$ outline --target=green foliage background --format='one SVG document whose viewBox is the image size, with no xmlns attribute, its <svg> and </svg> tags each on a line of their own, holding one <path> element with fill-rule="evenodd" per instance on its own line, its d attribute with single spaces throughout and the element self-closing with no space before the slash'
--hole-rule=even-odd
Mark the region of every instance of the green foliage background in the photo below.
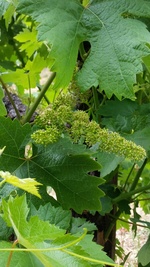
<svg viewBox="0 0 150 267">
<path fill-rule="evenodd" d="M 92 242 L 94 232 L 99 226 L 95 220 L 95 225 L 82 218 L 86 213 L 91 217 L 98 214 L 100 220 L 108 215 L 110 222 L 109 227 L 103 229 L 104 244 L 109 238 L 117 219 L 122 218 L 123 214 L 130 216 L 130 202 L 136 207 L 139 203 L 146 213 L 150 212 L 149 200 L 150 196 L 149 168 L 150 134 L 150 35 L 149 30 L 150 2 L 145 0 L 100 0 L 90 1 L 68 0 L 34 0 L 18 0 L 12 1 L 0 0 L 0 147 L 1 151 L 0 162 L 0 170 L 4 172 L 8 171 L 20 179 L 27 178 L 34 178 L 42 184 L 38 189 L 42 199 L 39 199 L 34 195 L 25 192 L 1 179 L 0 188 L 1 205 L 0 260 L 2 266 L 14 266 L 17 261 L 20 267 L 26 264 L 30 266 L 102 266 L 106 265 L 115 266 L 112 260 L 103 252 L 101 247 Z M 3 101 L 4 93 L 11 99 L 9 92 L 14 93 L 12 84 L 15 84 L 15 91 L 27 107 L 23 118 L 13 120 L 5 117 L 7 113 Z M 138 254 L 139 266 L 149 266 L 149 256 L 146 252 L 150 242 L 149 238 Z M 45 85 L 41 86 L 39 81 L 41 71 L 47 67 L 53 72 Z M 37 120 L 31 125 L 30 120 L 35 110 L 44 118 L 44 123 L 39 125 Z M 136 223 L 142 223 L 135 212 L 130 220 L 136 233 Z M 14 241 L 20 244 L 13 247 L 8 240 L 11 234 L 15 234 Z M 46 192 L 50 186 L 56 192 L 56 200 Z M 36 94 L 32 94 L 31 88 L 36 87 L 40 90 Z M 40 130 L 41 136 L 34 140 L 33 136 Z M 70 104 L 69 99 L 70 95 L 75 96 Z M 115 205 L 116 213 L 112 215 L 112 210 Z M 74 212 L 78 218 L 71 216 Z M 50 112 L 46 114 L 48 105 Z M 118 181 L 113 182 L 116 176 Z M 26 153 L 29 146 L 30 152 Z M 78 109 L 83 111 L 77 113 Z"/>
</svg>

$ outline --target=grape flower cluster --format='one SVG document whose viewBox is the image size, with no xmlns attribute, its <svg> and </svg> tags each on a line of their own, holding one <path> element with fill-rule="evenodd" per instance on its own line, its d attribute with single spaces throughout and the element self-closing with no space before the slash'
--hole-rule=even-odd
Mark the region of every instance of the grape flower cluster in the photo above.
<svg viewBox="0 0 150 267">
<path fill-rule="evenodd" d="M 108 129 L 102 129 L 97 122 L 90 120 L 88 114 L 84 111 L 79 110 L 75 110 L 76 99 L 77 100 L 73 94 L 68 93 L 59 95 L 54 103 L 50 105 L 37 116 L 35 122 L 40 128 L 32 134 L 32 138 L 36 143 L 45 145 L 56 142 L 60 138 L 63 133 L 68 133 L 74 143 L 83 143 L 90 147 L 97 143 L 99 144 L 99 149 L 106 152 L 110 153 L 114 153 L 118 155 L 123 156 L 132 160 L 136 161 L 140 161 L 146 157 L 146 151 L 142 147 L 137 145 L 133 142 L 127 140 L 116 132 L 109 131 Z"/>
</svg>

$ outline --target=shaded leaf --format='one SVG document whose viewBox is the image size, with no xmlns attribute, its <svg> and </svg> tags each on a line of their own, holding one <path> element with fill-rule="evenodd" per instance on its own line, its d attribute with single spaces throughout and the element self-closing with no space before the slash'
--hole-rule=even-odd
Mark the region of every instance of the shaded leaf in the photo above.
<svg viewBox="0 0 150 267">
<path fill-rule="evenodd" d="M 44 221 L 48 221 L 52 224 L 56 224 L 54 225 L 58 226 L 63 229 L 68 229 L 70 224 L 71 216 L 71 211 L 63 210 L 62 207 L 55 207 L 50 204 L 52 203 L 47 203 L 46 205 L 42 206 L 40 206 L 38 210 L 34 210 L 34 213 L 33 211 L 32 215 L 36 215 L 41 219 Z"/>
<path fill-rule="evenodd" d="M 103 192 L 97 187 L 104 182 L 101 178 L 89 175 L 90 172 L 100 169 L 100 165 L 90 157 L 86 151 L 85 153 L 85 147 L 83 153 L 78 153 L 79 149 L 81 152 L 81 146 L 74 145 L 66 138 L 62 138 L 56 143 L 45 147 L 41 145 L 33 145 L 32 157 L 28 158 L 25 157 L 25 145 L 29 143 L 30 139 L 30 135 L 31 128 L 29 124 L 23 126 L 16 120 L 12 121 L 6 118 L 0 118 L 0 146 L 2 147 L 7 146 L 0 158 L 0 170 L 7 171 L 20 178 L 24 178 L 28 177 L 32 178 L 36 178 L 36 180 L 44 185 L 39 190 L 39 192 L 43 198 L 46 193 L 46 187 L 51 186 L 56 193 L 57 199 L 64 209 L 72 208 L 80 214 L 84 209 L 97 210 L 101 210 L 100 199 L 103 195 Z"/>
<path fill-rule="evenodd" d="M 8 2 L 4 0 L 0 0 L 0 17 L 3 15 L 7 8 L 8 8 L 9 4 Z"/>
<path fill-rule="evenodd" d="M 78 233 L 83 232 L 83 228 L 86 228 L 88 232 L 93 232 L 91 231 L 97 230 L 97 228 L 95 224 L 88 221 L 85 220 L 87 219 L 81 218 L 74 218 L 72 217 L 71 223 L 71 227 L 70 231 L 73 235 L 74 234 Z"/>
<path fill-rule="evenodd" d="M 138 253 L 138 263 L 141 263 L 143 267 L 144 266 L 148 266 L 146 265 L 150 264 L 150 236 L 147 241 L 143 246 Z"/>
<path fill-rule="evenodd" d="M 1 225 L 0 230 L 0 238 L 1 242 L 3 240 L 8 240 L 8 239 L 11 235 L 13 233 L 13 229 L 8 227 L 6 223 L 3 219 L 4 218 L 0 217 L 0 227 Z"/>
<path fill-rule="evenodd" d="M 102 210 L 101 209 L 100 213 L 103 217 L 107 212 L 107 214 L 113 209 L 113 205 L 110 197 L 106 196 L 105 196 L 101 198 Z"/>
<path fill-rule="evenodd" d="M 119 156 L 116 155 L 112 153 L 109 153 L 101 151 L 96 154 L 97 161 L 101 164 L 102 168 L 101 166 L 101 177 L 104 177 L 109 174 L 116 169 L 119 164 L 123 161 L 123 157 Z"/>
</svg>

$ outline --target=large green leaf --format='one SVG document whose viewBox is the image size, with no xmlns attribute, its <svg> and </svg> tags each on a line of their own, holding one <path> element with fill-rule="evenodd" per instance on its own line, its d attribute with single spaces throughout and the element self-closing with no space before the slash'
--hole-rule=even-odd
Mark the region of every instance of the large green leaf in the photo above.
<svg viewBox="0 0 150 267">
<path fill-rule="evenodd" d="M 40 266 L 38 263 L 38 259 L 45 267 L 53 267 L 51 266 L 60 267 L 67 267 L 71 266 L 78 267 L 78 266 L 85 267 L 91 267 L 93 262 L 100 265 L 110 264 L 110 266 L 116 266 L 116 264 L 101 250 L 99 246 L 90 239 L 93 236 L 87 237 L 85 229 L 83 234 L 79 236 L 74 236 L 69 234 L 65 234 L 66 231 L 59 228 L 53 225 L 39 219 L 38 216 L 31 216 L 29 220 L 27 219 L 29 210 L 27 204 L 25 194 L 24 196 L 13 198 L 11 196 L 7 202 L 3 200 L 2 206 L 3 212 L 3 216 L 8 225 L 12 226 L 14 230 L 17 237 L 17 241 L 24 247 L 22 248 L 17 248 L 17 252 L 19 249 L 23 256 L 23 261 L 25 261 L 26 257 L 30 257 L 30 251 L 33 258 L 34 266 Z M 1 257 L 0 262 L 5 263 L 1 266 L 6 266 L 6 260 L 9 256 L 5 248 L 10 248 L 10 244 L 6 242 L 3 242 L 3 247 L 0 246 Z M 20 261 L 20 257 L 16 255 L 15 251 L 13 251 L 13 259 Z M 10 267 L 16 266 L 12 260 Z M 37 259 L 37 265 L 36 265 L 34 259 L 34 255 Z M 23 253 L 25 249 L 27 255 Z M 18 266 L 24 266 L 23 264 Z M 27 258 L 28 262 L 30 260 Z M 85 237 L 85 241 L 83 240 Z"/>
<path fill-rule="evenodd" d="M 66 138 L 62 138 L 56 143 L 45 147 L 41 145 L 33 145 L 33 152 L 32 157 L 25 157 L 25 146 L 30 139 L 30 133 L 31 129 L 29 124 L 22 126 L 17 120 L 13 121 L 6 118 L 0 118 L 0 148 L 6 147 L 0 158 L 0 170 L 8 171 L 20 178 L 36 178 L 37 181 L 43 184 L 40 194 L 44 197 L 46 193 L 46 187 L 50 186 L 55 190 L 58 200 L 62 206 L 66 209 L 72 208 L 81 213 L 84 209 L 101 210 L 100 199 L 103 195 L 103 193 L 98 187 L 103 181 L 102 179 L 89 174 L 89 172 L 100 169 L 100 165 L 89 156 L 84 147 L 82 153 L 80 146 L 74 145 Z"/>
<path fill-rule="evenodd" d="M 150 17 L 150 2 L 143 0 L 100 0 L 92 1 L 88 6 L 84 7 L 81 5 L 79 0 L 51 0 L 50 4 L 48 0 L 37 0 L 33 1 L 29 0 L 20 0 L 17 11 L 29 15 L 38 23 L 38 37 L 40 41 L 46 41 L 51 47 L 51 57 L 53 60 L 53 69 L 57 74 L 55 86 L 59 87 L 68 85 L 73 73 L 80 44 L 84 41 L 88 41 L 91 46 L 90 52 L 82 68 L 79 72 L 77 78 L 78 83 L 82 90 L 87 90 L 92 86 L 96 86 L 100 85 L 100 90 L 104 90 L 109 98 L 114 94 L 121 99 L 122 96 L 134 99 L 133 84 L 136 79 L 136 74 L 142 71 L 142 57 L 147 56 L 150 52 L 146 44 L 150 42 L 150 35 L 145 24 L 138 20 L 139 17 Z"/>
<path fill-rule="evenodd" d="M 32 216 L 28 222 L 27 221 L 27 216 L 29 212 L 29 208 L 27 207 L 26 198 L 24 194 L 23 196 L 19 197 L 14 198 L 16 199 L 10 198 L 8 202 L 7 202 L 3 200 L 2 202 L 4 214 L 3 217 L 5 221 L 6 221 L 8 226 L 13 227 L 14 230 L 20 243 L 25 243 L 28 247 L 28 243 L 43 242 L 41 241 L 49 239 L 53 240 L 58 237 L 64 234 L 65 230 L 60 229 L 56 226 L 48 223 L 47 221 L 43 221 L 38 218 L 38 216 Z M 27 244 L 25 240 L 25 239 L 27 239 Z M 11 213 L 11 217 L 10 215 L 9 213 Z M 13 208 L 16 207 L 15 209 Z M 38 228 L 38 233 L 37 231 Z"/>
<path fill-rule="evenodd" d="M 103 116 L 102 123 L 104 126 L 113 131 L 119 132 L 122 135 L 128 140 L 130 140 L 141 146 L 149 153 L 150 149 L 150 115 L 150 107 L 149 103 L 140 105 L 136 102 L 129 100 L 126 99 L 122 101 L 116 100 L 111 100 L 107 101 L 105 105 L 99 108 L 99 113 Z"/>
<path fill-rule="evenodd" d="M 53 68 L 53 70 L 58 72 L 57 79 L 57 86 L 67 85 L 72 76 L 77 56 L 79 45 L 84 39 L 82 26 L 81 23 L 81 17 L 84 10 L 83 6 L 79 2 L 78 0 L 63 0 L 65 1 L 57 0 L 59 1 L 52 0 L 50 3 L 49 0 L 44 1 L 20 1 L 18 8 L 18 12 L 19 12 L 31 15 L 32 17 L 40 23 L 38 27 L 39 36 L 39 40 L 46 41 L 52 45 L 52 49 L 51 56 L 55 62 Z"/>
<path fill-rule="evenodd" d="M 88 87 L 100 85 L 100 91 L 104 90 L 109 99 L 114 93 L 120 100 L 122 96 L 133 99 L 134 99 L 133 84 L 136 80 L 136 73 L 142 72 L 141 58 L 147 55 L 150 51 L 145 44 L 150 42 L 150 35 L 145 26 L 142 22 L 131 18 L 134 17 L 138 18 L 139 17 L 150 16 L 150 3 L 139 0 L 110 0 L 102 1 L 97 0 L 92 2 L 92 5 L 85 11 L 83 19 L 89 22 L 84 24 L 88 32 L 88 36 L 87 40 L 91 43 L 91 51 L 78 76 L 78 82 L 82 90 L 87 90 Z"/>
</svg>

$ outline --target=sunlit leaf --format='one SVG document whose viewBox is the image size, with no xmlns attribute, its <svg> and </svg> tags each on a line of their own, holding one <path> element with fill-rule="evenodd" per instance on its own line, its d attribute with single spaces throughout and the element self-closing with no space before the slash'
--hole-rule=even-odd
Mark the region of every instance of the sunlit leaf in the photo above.
<svg viewBox="0 0 150 267">
<path fill-rule="evenodd" d="M 0 171 L 0 177 L 4 179 L 5 182 L 12 184 L 12 185 L 22 189 L 32 194 L 33 194 L 38 197 L 41 198 L 40 194 L 38 192 L 38 186 L 43 184 L 38 182 L 34 179 L 32 178 L 20 179 L 17 177 L 13 175 L 8 172 L 6 172 Z"/>
</svg>

